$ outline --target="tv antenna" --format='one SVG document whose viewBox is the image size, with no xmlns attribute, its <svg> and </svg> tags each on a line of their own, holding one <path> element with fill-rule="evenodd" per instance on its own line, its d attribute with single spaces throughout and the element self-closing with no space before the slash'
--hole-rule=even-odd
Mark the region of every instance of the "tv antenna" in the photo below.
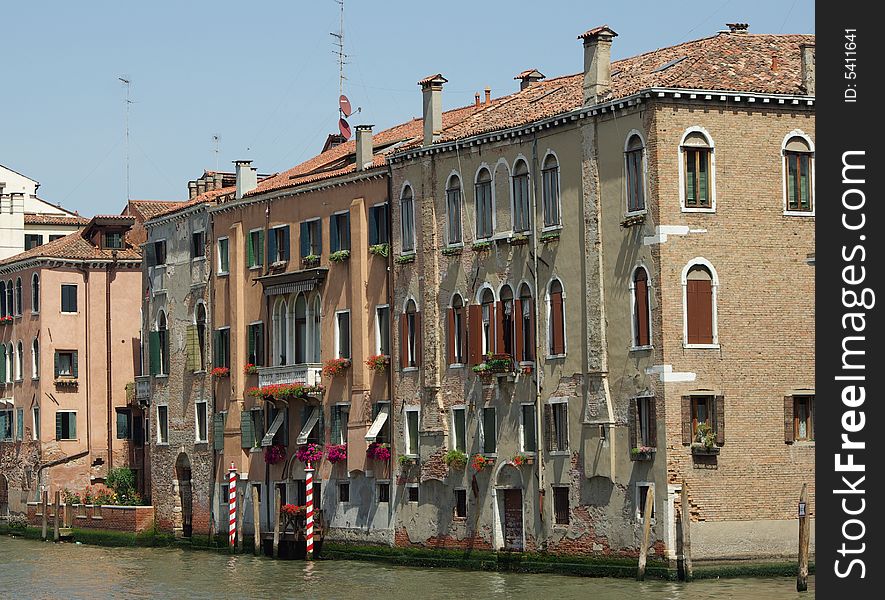
<svg viewBox="0 0 885 600">
<path fill-rule="evenodd" d="M 117 79 L 122 82 L 126 89 L 125 102 L 124 133 L 124 173 L 127 204 L 130 199 L 130 166 L 129 143 L 129 118 L 130 106 L 132 102 L 130 99 L 130 94 L 131 80 L 125 76 L 121 76 Z"/>
<path fill-rule="evenodd" d="M 334 0 L 340 5 L 340 14 L 339 29 L 337 33 L 330 33 L 336 40 L 335 45 L 337 49 L 332 51 L 338 57 L 339 71 L 339 94 L 343 96 L 343 87 L 345 78 L 344 73 L 344 66 L 346 62 L 347 55 L 344 51 L 344 0 Z"/>
<path fill-rule="evenodd" d="M 216 134 L 212 136 L 213 142 L 213 151 L 215 155 L 215 172 L 218 172 L 219 151 L 220 147 L 220 135 Z"/>
</svg>

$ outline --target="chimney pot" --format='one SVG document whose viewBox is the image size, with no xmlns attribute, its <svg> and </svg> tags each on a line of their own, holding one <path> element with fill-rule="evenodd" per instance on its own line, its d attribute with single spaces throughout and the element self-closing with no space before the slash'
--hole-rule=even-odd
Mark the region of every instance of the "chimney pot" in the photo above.
<svg viewBox="0 0 885 600">
<path fill-rule="evenodd" d="M 491 89 L 490 87 L 486 87 L 484 91 L 485 93 L 485 104 L 487 105 L 491 104 Z"/>
<path fill-rule="evenodd" d="M 749 23 L 726 23 L 727 27 L 729 27 L 730 33 L 748 33 Z"/>
<path fill-rule="evenodd" d="M 802 86 L 806 94 L 811 96 L 815 96 L 815 44 L 800 44 L 801 60 L 801 72 Z"/>
<path fill-rule="evenodd" d="M 536 69 L 529 69 L 515 76 L 514 79 L 520 80 L 520 92 L 534 83 L 545 78 L 545 76 Z"/>
<path fill-rule="evenodd" d="M 251 160 L 239 160 L 234 161 L 236 173 L 236 186 L 235 199 L 239 200 L 247 193 L 257 188 L 257 170 L 251 167 Z"/>
<path fill-rule="evenodd" d="M 423 126 L 424 130 L 423 141 L 423 145 L 426 146 L 433 144 L 439 137 L 442 131 L 442 108 L 441 97 L 443 84 L 448 82 L 440 73 L 426 77 L 418 82 L 422 88 L 423 102 Z"/>
<path fill-rule="evenodd" d="M 355 143 L 356 147 L 355 155 L 356 161 L 356 171 L 362 171 L 371 166 L 373 162 L 373 136 L 372 129 L 373 125 L 359 125 L 355 127 L 356 133 L 356 139 Z"/>
<path fill-rule="evenodd" d="M 197 182 L 195 181 L 189 181 L 188 184 L 188 189 L 189 199 L 194 199 L 197 195 Z"/>
<path fill-rule="evenodd" d="M 611 49 L 612 41 L 618 34 L 606 25 L 589 30 L 577 38 L 583 40 L 584 56 L 584 73 L 583 92 L 584 104 L 588 105 L 601 102 L 610 92 L 611 84 Z"/>
<path fill-rule="evenodd" d="M 475 94 L 475 106 L 478 107 L 481 105 L 480 98 L 480 94 L 481 93 L 477 92 Z"/>
</svg>

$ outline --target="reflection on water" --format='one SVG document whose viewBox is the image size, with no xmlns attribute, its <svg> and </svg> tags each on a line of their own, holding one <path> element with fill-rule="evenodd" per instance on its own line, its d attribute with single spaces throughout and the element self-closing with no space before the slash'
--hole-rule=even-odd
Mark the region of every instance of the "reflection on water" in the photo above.
<svg viewBox="0 0 885 600">
<path fill-rule="evenodd" d="M 0 598 L 139 599 L 176 598 L 209 599 L 234 598 L 281 599 L 346 599 L 359 598 L 425 600 L 502 598 L 542 600 L 565 599 L 635 600 L 641 598 L 684 600 L 723 598 L 753 600 L 814 599 L 814 577 L 809 578 L 809 594 L 796 594 L 794 578 L 703 580 L 686 585 L 676 582 L 648 581 L 640 583 L 627 579 L 596 579 L 564 576 L 463 571 L 404 567 L 356 561 L 278 561 L 246 555 L 231 556 L 219 553 L 170 549 L 105 548 L 85 545 L 44 543 L 0 536 Z"/>
</svg>

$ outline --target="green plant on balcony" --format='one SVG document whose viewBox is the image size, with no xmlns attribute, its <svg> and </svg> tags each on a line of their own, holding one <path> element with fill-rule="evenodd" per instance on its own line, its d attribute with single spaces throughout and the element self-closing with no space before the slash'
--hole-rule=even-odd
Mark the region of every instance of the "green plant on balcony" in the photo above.
<svg viewBox="0 0 885 600">
<path fill-rule="evenodd" d="M 703 422 L 698 424 L 695 435 L 694 441 L 692 444 L 692 450 L 695 450 L 703 452 L 712 452 L 716 449 L 715 442 L 715 434 L 710 424 Z"/>
<path fill-rule="evenodd" d="M 488 353 L 485 357 L 483 362 L 472 367 L 473 372 L 483 376 L 489 376 L 500 373 L 511 373 L 513 370 L 513 358 L 508 354 L 498 354 Z"/>
<path fill-rule="evenodd" d="M 468 455 L 460 450 L 454 449 L 448 451 L 444 456 L 444 461 L 446 465 L 453 469 L 461 469 L 465 467 L 468 461 Z"/>
<path fill-rule="evenodd" d="M 389 253 L 390 247 L 388 243 L 378 243 L 380 244 L 369 245 L 369 253 L 373 255 L 384 257 L 388 257 Z"/>
<path fill-rule="evenodd" d="M 446 247 L 441 250 L 442 255 L 447 256 L 454 256 L 461 255 L 463 251 L 463 247 L 459 246 L 454 246 L 450 247 Z"/>
<path fill-rule="evenodd" d="M 315 254 L 310 254 L 302 258 L 302 263 L 304 267 L 309 268 L 318 266 L 320 261 L 320 256 Z"/>
<path fill-rule="evenodd" d="M 243 371 L 244 375 L 253 375 L 258 373 L 258 366 L 251 363 L 248 363 L 244 366 Z"/>
<path fill-rule="evenodd" d="M 550 231 L 542 234 L 539 238 L 540 241 L 544 243 L 552 242 L 558 240 L 560 237 L 561 232 L 558 230 Z"/>
<path fill-rule="evenodd" d="M 369 356 L 365 363 L 369 368 L 378 373 L 384 373 L 390 361 L 390 357 L 382 354 L 378 354 Z"/>
<path fill-rule="evenodd" d="M 322 371 L 324 375 L 331 378 L 340 374 L 347 368 L 351 366 L 351 362 L 350 359 L 344 358 L 338 358 L 325 361 Z"/>
<path fill-rule="evenodd" d="M 534 455 L 530 454 L 523 453 L 519 453 L 514 456 L 511 462 L 516 466 L 520 466 L 528 464 L 533 464 L 535 459 Z"/>
<path fill-rule="evenodd" d="M 484 251 L 489 250 L 492 244 L 491 241 L 477 241 L 472 244 L 471 249 L 476 252 Z"/>
<path fill-rule="evenodd" d="M 653 458 L 656 451 L 656 448 L 648 446 L 644 446 L 640 445 L 631 449 L 631 459 L 636 461 L 649 460 Z"/>
<path fill-rule="evenodd" d="M 520 245 L 524 245 L 528 243 L 529 239 L 528 235 L 524 233 L 516 233 L 509 238 L 509 242 L 511 246 Z"/>
<path fill-rule="evenodd" d="M 398 455 L 398 461 L 400 466 L 405 468 L 416 464 L 417 458 L 404 455 Z"/>
<path fill-rule="evenodd" d="M 330 253 L 329 258 L 330 261 L 336 263 L 342 263 L 349 259 L 350 255 L 350 250 L 344 249 L 346 250 L 339 250 L 335 252 Z"/>
<path fill-rule="evenodd" d="M 416 254 L 412 253 L 413 254 L 407 254 L 398 256 L 395 260 L 396 264 L 401 264 L 399 265 L 407 264 L 415 262 L 416 258 Z"/>
</svg>

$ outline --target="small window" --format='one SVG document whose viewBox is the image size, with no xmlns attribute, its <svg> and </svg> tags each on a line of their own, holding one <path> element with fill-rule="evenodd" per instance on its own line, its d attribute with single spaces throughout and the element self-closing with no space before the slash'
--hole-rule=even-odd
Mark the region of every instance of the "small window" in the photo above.
<svg viewBox="0 0 885 600">
<path fill-rule="evenodd" d="M 56 414 L 56 439 L 69 441 L 77 439 L 76 412 L 70 411 L 58 411 Z"/>
<path fill-rule="evenodd" d="M 349 213 L 334 214 L 330 218 L 330 252 L 335 252 L 345 250 L 350 250 L 350 217 Z"/>
<path fill-rule="evenodd" d="M 452 445 L 453 449 L 466 453 L 466 408 L 462 407 L 452 408 Z"/>
<path fill-rule="evenodd" d="M 32 410 L 32 438 L 34 441 L 38 441 L 41 439 L 40 432 L 40 408 L 36 405 Z"/>
<path fill-rule="evenodd" d="M 383 410 L 387 411 L 384 416 L 384 419 L 381 426 L 378 430 L 374 441 L 380 444 L 390 443 L 390 425 L 391 419 L 388 419 L 390 403 L 388 402 L 376 402 L 372 408 L 372 415 L 373 427 Z"/>
<path fill-rule="evenodd" d="M 167 444 L 169 440 L 168 435 L 168 407 L 164 405 L 159 405 L 157 408 L 157 442 L 160 444 Z"/>
<path fill-rule="evenodd" d="M 155 257 L 156 265 L 166 265 L 166 244 L 165 240 L 154 241 L 154 253 Z"/>
<path fill-rule="evenodd" d="M 686 344 L 715 344 L 714 327 L 714 317 L 713 278 L 711 272 L 704 265 L 693 265 L 687 272 L 685 284 L 686 296 Z"/>
<path fill-rule="evenodd" d="M 561 216 L 559 180 L 559 167 L 558 162 L 555 156 L 550 153 L 545 159 L 542 171 L 542 176 L 544 223 L 544 227 L 555 227 L 561 225 Z"/>
<path fill-rule="evenodd" d="M 451 176 L 446 192 L 447 220 L 447 240 L 449 245 L 459 244 L 463 242 L 462 229 L 462 217 L 461 212 L 462 208 L 461 183 L 458 176 Z"/>
<path fill-rule="evenodd" d="M 553 495 L 555 524 L 560 525 L 569 525 L 569 488 L 565 486 L 553 486 Z"/>
<path fill-rule="evenodd" d="M 290 256 L 290 227 L 288 225 L 272 228 L 268 233 L 268 259 L 271 264 L 283 263 L 289 260 Z"/>
<path fill-rule="evenodd" d="M 380 204 L 369 208 L 368 214 L 369 222 L 369 230 L 368 235 L 369 245 L 389 244 L 388 225 L 388 204 Z"/>
<path fill-rule="evenodd" d="M 336 312 L 336 322 L 337 358 L 350 358 L 351 335 L 350 326 L 350 315 L 349 311 Z"/>
<path fill-rule="evenodd" d="M 454 489 L 454 517 L 457 519 L 467 519 L 467 493 L 465 489 Z"/>
<path fill-rule="evenodd" d="M 449 310 L 450 314 L 448 324 L 448 353 L 450 365 L 460 365 L 466 362 L 467 347 L 466 312 L 462 297 L 457 293 L 452 300 L 452 306 Z"/>
<path fill-rule="evenodd" d="M 789 139 L 785 145 L 784 152 L 786 196 L 786 207 L 788 211 L 803 212 L 811 212 L 813 208 L 813 196 L 812 175 L 813 153 L 807 141 L 801 137 L 795 136 Z"/>
<path fill-rule="evenodd" d="M 319 257 L 322 253 L 322 237 L 321 222 L 318 218 L 314 220 L 307 221 L 300 223 L 300 244 L 301 258 L 304 259 L 310 257 Z"/>
<path fill-rule="evenodd" d="M 401 210 L 402 253 L 415 251 L 415 226 L 414 203 L 412 188 L 407 185 L 404 189 L 400 200 Z"/>
<path fill-rule="evenodd" d="M 16 408 L 16 441 L 23 441 L 24 433 L 24 408 Z"/>
<path fill-rule="evenodd" d="M 409 502 L 415 503 L 419 502 L 419 486 L 414 484 L 407 485 L 407 498 Z"/>
<path fill-rule="evenodd" d="M 390 310 L 388 306 L 378 306 L 376 309 L 376 332 L 377 338 L 376 349 L 378 354 L 386 356 L 390 356 Z"/>
<path fill-rule="evenodd" d="M 650 310 L 648 278 L 645 268 L 639 267 L 634 272 L 632 289 L 633 301 L 633 346 L 637 348 L 651 345 L 650 338 Z"/>
<path fill-rule="evenodd" d="M 695 208 L 708 209 L 712 208 L 712 147 L 709 141 L 703 133 L 695 131 L 688 134 L 683 142 L 682 146 L 684 177 L 684 208 Z"/>
<path fill-rule="evenodd" d="M 215 330 L 215 337 L 213 363 L 215 367 L 223 367 L 230 368 L 230 328 L 223 328 Z"/>
<path fill-rule="evenodd" d="M 229 238 L 220 238 L 217 242 L 218 264 L 218 275 L 229 274 Z"/>
<path fill-rule="evenodd" d="M 562 285 L 558 279 L 554 279 L 550 285 L 549 302 L 549 308 L 550 312 L 548 344 L 550 356 L 560 356 L 565 354 L 565 320 L 564 293 Z"/>
<path fill-rule="evenodd" d="M 194 404 L 195 408 L 195 443 L 206 443 L 208 440 L 208 405 L 206 401 L 199 401 Z"/>
<path fill-rule="evenodd" d="M 165 313 L 161 310 L 157 319 L 157 336 L 158 360 L 159 358 L 158 367 L 159 367 L 158 374 L 167 375 L 170 373 L 170 350 L 168 325 Z"/>
<path fill-rule="evenodd" d="M 535 328 L 533 300 L 530 289 L 527 284 L 523 284 L 520 293 L 520 305 L 517 317 L 521 331 L 521 345 L 519 349 L 519 355 L 517 359 L 524 362 L 532 362 L 534 359 L 534 348 Z"/>
<path fill-rule="evenodd" d="M 108 232 L 104 234 L 104 247 L 108 249 L 121 249 L 125 248 L 124 237 L 123 232 Z"/>
<path fill-rule="evenodd" d="M 206 239 L 204 231 L 196 231 L 192 233 L 191 248 L 191 257 L 194 259 L 201 259 L 205 258 L 206 249 L 205 244 Z"/>
<path fill-rule="evenodd" d="M 338 483 L 338 501 L 341 503 L 350 503 L 350 483 Z"/>
<path fill-rule="evenodd" d="M 476 239 L 483 239 L 490 238 L 493 234 L 493 216 L 494 210 L 492 194 L 492 179 L 488 169 L 482 168 L 478 173 L 475 186 Z"/>
<path fill-rule="evenodd" d="M 482 354 L 486 355 L 494 352 L 494 346 L 495 342 L 494 333 L 494 322 L 493 318 L 494 310 L 494 296 L 491 290 L 487 288 L 483 290 L 481 297 L 481 323 L 482 345 Z"/>
<path fill-rule="evenodd" d="M 43 244 L 43 234 L 25 234 L 24 246 L 24 250 L 26 251 L 39 246 Z"/>
<path fill-rule="evenodd" d="M 405 367 L 418 367 L 418 350 L 419 336 L 417 306 L 413 300 L 409 300 L 406 307 L 406 311 L 404 316 L 405 338 L 405 348 L 403 349 L 406 360 Z"/>
<path fill-rule="evenodd" d="M 19 276 L 16 280 L 15 289 L 15 316 L 22 316 L 23 304 L 22 280 Z"/>
<path fill-rule="evenodd" d="M 625 169 L 627 204 L 627 212 L 639 212 L 645 210 L 645 198 L 644 147 L 640 135 L 633 134 L 630 138 L 625 149 Z"/>
<path fill-rule="evenodd" d="M 66 378 L 76 379 L 78 376 L 77 351 L 56 351 L 55 356 L 55 379 Z"/>
<path fill-rule="evenodd" d="M 39 379 L 40 373 L 40 354 L 39 341 L 36 337 L 32 341 L 32 379 L 36 380 Z"/>
<path fill-rule="evenodd" d="M 383 482 L 377 484 L 377 497 L 379 503 L 388 503 L 390 500 L 390 486 L 389 482 Z"/>
<path fill-rule="evenodd" d="M 264 262 L 264 231 L 261 229 L 249 231 L 247 246 L 247 264 L 249 268 L 262 266 Z M 276 230 L 271 230 L 273 234 Z"/>
<path fill-rule="evenodd" d="M 417 409 L 407 409 L 405 411 L 406 420 L 405 435 L 405 455 L 413 457 L 418 456 L 419 428 L 419 413 Z"/>
<path fill-rule="evenodd" d="M 503 348 L 498 349 L 511 357 L 515 355 L 515 341 L 516 336 L 515 325 L 515 306 L 512 288 L 508 285 L 504 285 L 500 292 L 499 313 L 496 327 L 500 327 L 499 339 L 503 342 Z"/>
<path fill-rule="evenodd" d="M 555 452 L 565 452 L 569 449 L 568 426 L 568 401 L 559 401 L 548 404 L 549 410 L 547 417 L 548 421 L 547 425 L 549 440 L 549 450 Z"/>
<path fill-rule="evenodd" d="M 39 275 L 35 272 L 32 276 L 31 289 L 32 313 L 38 313 L 40 310 L 40 282 Z"/>
<path fill-rule="evenodd" d="M 521 426 L 520 430 L 521 444 L 521 450 L 524 452 L 537 452 L 537 435 L 536 412 L 536 408 L 534 404 L 521 404 Z"/>
<path fill-rule="evenodd" d="M 0 441 L 5 441 L 9 442 L 13 441 L 14 428 L 13 415 L 13 410 L 0 410 Z"/>
<path fill-rule="evenodd" d="M 253 365 L 258 366 L 264 366 L 264 323 L 253 323 L 248 326 L 247 334 L 248 336 L 248 362 Z"/>
<path fill-rule="evenodd" d="M 66 237 L 66 235 L 64 234 L 50 234 L 49 236 L 49 240 L 50 242 Z"/>
<path fill-rule="evenodd" d="M 23 343 L 20 339 L 17 344 L 16 351 L 17 349 L 16 356 L 15 377 L 16 381 L 21 381 L 23 378 L 23 358 L 24 354 L 23 349 Z"/>
<path fill-rule="evenodd" d="M 126 409 L 116 409 L 116 439 L 127 440 L 132 439 L 132 414 L 130 410 Z"/>
<path fill-rule="evenodd" d="M 699 424 L 706 424 L 711 430 L 715 430 L 715 420 L 713 417 L 714 396 L 692 396 L 691 401 L 691 417 L 692 437 L 697 436 Z"/>
<path fill-rule="evenodd" d="M 524 160 L 518 160 L 515 166 L 512 177 L 513 195 L 513 230 L 516 232 L 525 232 L 531 229 L 531 208 L 529 193 L 529 177 L 527 165 Z"/>
<path fill-rule="evenodd" d="M 207 317 L 205 305 L 201 302 L 197 304 L 195 312 L 195 321 L 197 341 L 199 356 L 199 364 L 197 366 L 199 371 L 205 371 L 207 364 L 206 342 L 207 334 Z"/>
<path fill-rule="evenodd" d="M 497 450 L 497 428 L 496 411 L 495 407 L 486 407 L 482 409 L 482 430 L 483 454 L 495 454 Z"/>
<path fill-rule="evenodd" d="M 794 409 L 793 407 L 794 440 L 799 441 L 814 441 L 814 395 L 805 395 L 803 396 L 794 396 L 793 399 Z"/>
<path fill-rule="evenodd" d="M 349 410 L 349 406 L 339 404 L 331 407 L 331 419 L 332 419 L 330 431 L 330 444 L 337 445 L 346 444 L 347 440 L 347 429 Z"/>
<path fill-rule="evenodd" d="M 654 405 L 655 401 L 655 397 L 641 397 L 636 399 L 637 417 L 636 429 L 637 433 L 637 445 L 647 447 L 656 447 L 656 428 L 655 409 Z"/>
<path fill-rule="evenodd" d="M 648 490 L 654 488 L 653 484 L 645 483 L 638 483 L 636 486 L 637 499 L 636 497 L 637 515 L 637 520 L 642 521 L 644 517 L 646 506 Z M 652 492 L 652 497 L 651 518 L 654 519 L 655 515 L 654 498 Z"/>
</svg>

